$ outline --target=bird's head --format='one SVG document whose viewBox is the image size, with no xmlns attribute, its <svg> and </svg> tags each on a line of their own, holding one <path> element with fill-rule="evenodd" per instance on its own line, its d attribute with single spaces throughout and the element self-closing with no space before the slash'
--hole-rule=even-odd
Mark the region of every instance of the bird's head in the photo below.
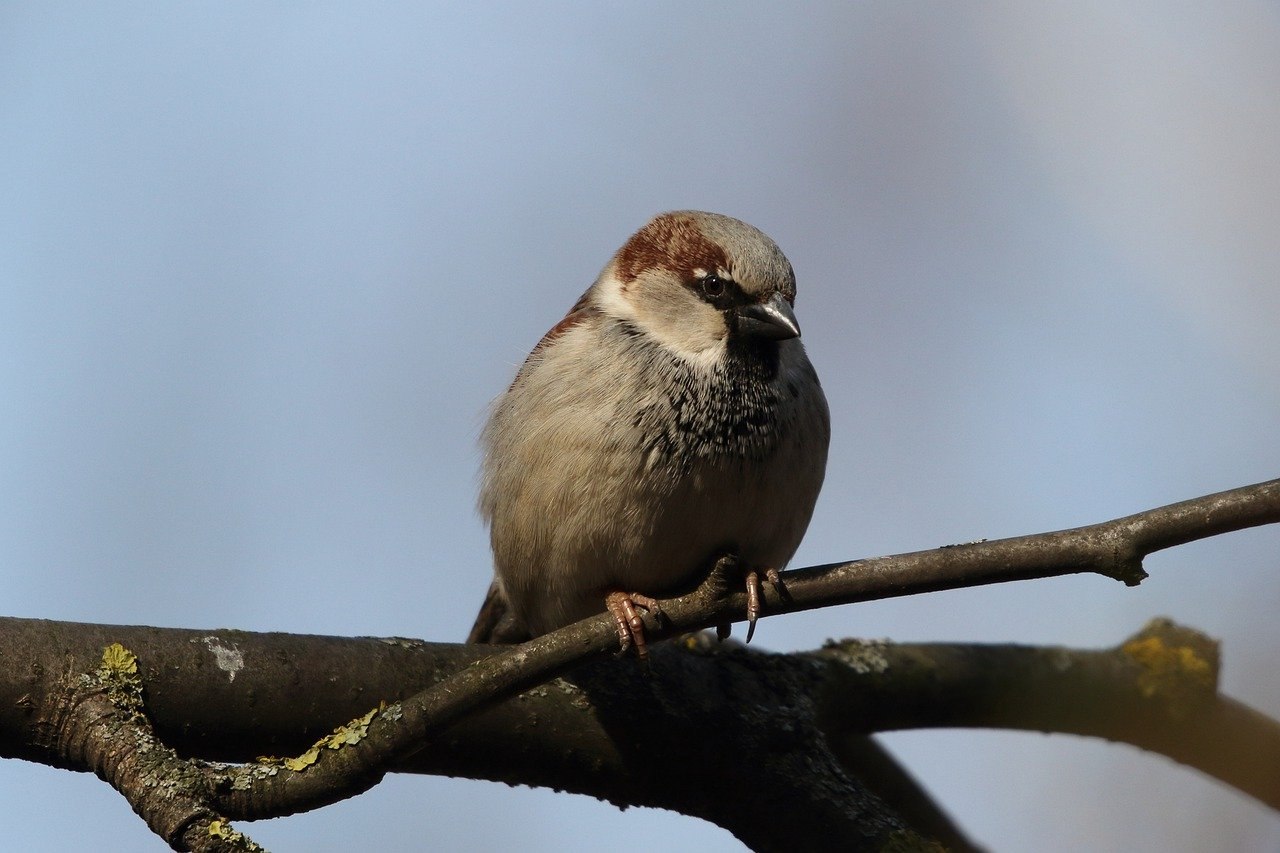
<svg viewBox="0 0 1280 853">
<path fill-rule="evenodd" d="M 599 310 L 649 336 L 692 362 L 717 362 L 727 348 L 771 346 L 801 334 L 792 309 L 795 296 L 795 278 L 790 263 L 769 236 L 742 221 L 718 214 L 694 211 L 661 213 L 633 235 L 612 259 L 595 284 L 591 296 Z"/>
</svg>

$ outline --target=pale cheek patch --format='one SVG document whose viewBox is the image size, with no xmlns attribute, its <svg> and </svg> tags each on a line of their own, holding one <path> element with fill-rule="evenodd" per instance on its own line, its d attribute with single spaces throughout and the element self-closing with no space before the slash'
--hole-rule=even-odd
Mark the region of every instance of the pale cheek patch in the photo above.
<svg viewBox="0 0 1280 853">
<path fill-rule="evenodd" d="M 677 310 L 673 312 L 665 310 L 668 306 L 645 306 L 639 298 L 641 290 L 654 284 L 638 277 L 629 288 L 616 274 L 610 273 L 601 279 L 597 286 L 597 304 L 605 315 L 631 323 L 642 329 L 667 348 L 701 370 L 711 370 L 724 353 L 727 331 L 719 314 L 690 295 L 684 295 L 690 304 L 675 303 Z"/>
<path fill-rule="evenodd" d="M 625 294 L 625 286 L 615 275 L 609 275 L 600 281 L 598 288 L 598 304 L 606 315 L 633 322 L 637 320 L 635 308 Z"/>
</svg>

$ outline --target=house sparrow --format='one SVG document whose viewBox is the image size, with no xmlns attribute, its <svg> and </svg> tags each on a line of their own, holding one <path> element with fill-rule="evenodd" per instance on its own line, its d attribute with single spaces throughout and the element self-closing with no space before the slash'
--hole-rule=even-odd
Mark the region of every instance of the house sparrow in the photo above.
<svg viewBox="0 0 1280 853">
<path fill-rule="evenodd" d="M 642 622 L 635 607 L 657 610 L 650 596 L 684 591 L 705 577 L 720 555 L 735 554 L 747 568 L 753 621 L 758 610 L 759 570 L 774 582 L 802 539 L 823 480 L 829 440 L 829 411 L 817 377 L 805 353 L 793 309 L 796 279 L 787 258 L 767 235 L 742 221 L 713 213 L 683 211 L 660 214 L 630 238 L 563 319 L 533 349 L 508 389 L 496 401 L 482 436 L 484 455 L 479 507 L 490 528 L 496 576 L 468 642 L 519 642 L 609 609 L 618 624 L 620 644 L 646 656 Z"/>
</svg>

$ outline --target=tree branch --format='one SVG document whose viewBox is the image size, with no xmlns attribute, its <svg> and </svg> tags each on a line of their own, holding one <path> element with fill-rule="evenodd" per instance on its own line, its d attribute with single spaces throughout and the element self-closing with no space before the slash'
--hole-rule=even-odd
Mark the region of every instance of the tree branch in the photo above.
<svg viewBox="0 0 1280 853">
<path fill-rule="evenodd" d="M 589 794 L 621 804 L 660 806 L 717 821 L 747 823 L 775 809 L 758 802 L 760 756 L 810 743 L 802 730 L 813 724 L 840 759 L 850 739 L 866 732 L 928 726 L 981 726 L 1071 732 L 1134 743 L 1210 773 L 1276 808 L 1278 723 L 1213 693 L 1216 649 L 1197 634 L 1151 628 L 1110 651 L 955 644 L 901 645 L 847 641 L 807 655 L 772 655 L 729 647 L 690 654 L 685 643 L 656 647 L 654 672 L 647 677 L 628 661 L 604 662 L 461 721 L 395 769 L 550 787 Z M 238 632 L 216 636 L 244 658 L 234 677 L 214 667 L 208 641 L 213 635 L 192 631 L 1 619 L 0 659 L 27 661 L 23 678 L 7 671 L 0 685 L 0 748 L 4 755 L 67 765 L 70 758 L 32 740 L 44 727 L 40 710 L 50 698 L 32 672 L 56 673 L 58 663 L 93 664 L 107 638 L 116 638 L 139 652 L 148 706 L 158 736 L 184 754 L 236 761 L 271 752 L 293 752 L 379 698 L 393 699 L 475 663 L 487 650 L 482 647 Z M 750 837 L 750 827 L 737 827 L 740 837 Z M 807 808 L 791 814 L 803 823 Z"/>
<path fill-rule="evenodd" d="M 136 656 L 116 642 L 104 648 L 100 666 L 92 672 L 70 673 L 60 681 L 61 695 L 56 697 L 38 730 L 40 745 L 63 760 L 91 771 L 121 793 L 150 828 L 174 849 L 202 853 L 253 853 L 262 849 L 209 808 L 202 777 L 156 736 L 145 715 Z"/>
<path fill-rule="evenodd" d="M 888 806 L 847 773 L 814 724 L 815 668 L 784 656 L 750 655 L 738 660 L 689 653 L 671 643 L 655 652 L 655 671 L 647 676 L 630 661 L 605 661 L 468 720 L 433 741 L 403 769 L 440 773 L 448 762 L 475 777 L 553 786 L 597 796 L 624 805 L 651 805 L 702 817 L 728 829 L 756 850 L 884 849 L 892 840 L 914 849 L 924 844 Z M 60 661 L 94 661 L 108 636 L 137 650 L 147 703 L 158 734 L 184 753 L 238 761 L 267 752 L 302 750 L 301 729 L 309 740 L 372 702 L 440 682 L 490 651 L 480 647 L 433 645 L 407 641 L 171 630 L 0 619 L 0 659 L 29 661 L 31 667 L 53 675 Z M 38 760 L 52 757 L 47 744 L 31 743 L 56 679 L 33 679 L 8 673 L 0 684 L 0 751 Z M 241 663 L 233 669 L 218 668 L 211 648 L 234 650 Z M 237 796 L 214 795 L 214 806 L 243 802 Z M 15 712 L 15 700 L 24 697 L 27 711 Z M 250 806 L 260 810 L 266 801 L 254 799 Z"/>
<path fill-rule="evenodd" d="M 1280 478 L 1157 508 L 1101 523 L 1062 531 L 942 547 L 932 550 L 814 567 L 783 573 L 791 601 L 775 595 L 766 600 L 772 611 L 788 612 L 832 605 L 1004 582 L 1094 572 L 1135 586 L 1147 577 L 1141 561 L 1151 553 L 1182 544 L 1256 526 L 1280 522 Z"/>
<path fill-rule="evenodd" d="M 1076 529 L 803 569 L 784 574 L 785 588 L 764 590 L 766 612 L 773 614 L 849 602 L 1091 570 L 1135 584 L 1145 576 L 1141 559 L 1153 551 L 1232 530 L 1280 521 L 1280 480 L 1274 480 Z M 442 652 L 440 647 L 426 647 L 436 654 L 470 662 L 446 676 L 442 667 L 410 697 L 389 706 L 302 756 L 306 761 L 210 770 L 216 806 L 231 816 L 255 818 L 309 808 L 366 790 L 393 766 L 414 766 L 411 756 L 445 729 L 479 710 L 610 652 L 617 643 L 611 618 L 603 614 L 493 655 L 491 649 Z M 817 811 L 860 837 L 886 839 L 904 826 L 889 807 L 850 781 L 825 746 L 815 740 L 808 760 L 827 768 L 806 795 L 818 793 L 817 800 L 793 803 L 796 815 Z M 727 592 L 736 586 L 730 561 L 721 561 L 705 582 L 689 594 L 663 602 L 664 620 L 648 625 L 654 640 L 744 618 L 746 594 Z M 217 684 L 220 673 L 244 685 L 250 657 L 243 648 L 238 670 L 211 644 L 256 645 L 255 635 L 225 633 L 187 637 L 195 667 L 216 676 L 203 686 Z M 593 680 L 602 671 L 628 684 L 619 697 L 645 695 L 664 709 L 655 687 L 696 692 L 700 682 L 682 675 L 670 686 L 659 668 L 656 680 L 637 681 L 636 667 L 629 664 L 591 669 Z M 347 721 L 385 697 L 403 695 L 405 680 L 388 692 L 370 693 L 357 688 L 368 669 L 343 668 L 343 707 L 359 706 Z M 317 642 L 330 651 L 342 650 L 349 664 L 373 650 L 332 638 L 274 638 L 312 661 L 303 668 L 317 666 Z M 153 629 L 100 628 L 104 640 L 123 642 L 152 668 L 167 655 L 156 643 L 158 658 L 151 658 L 139 645 L 164 633 Z M 716 812 L 727 799 L 720 795 L 700 807 L 716 813 L 709 820 L 750 823 L 734 832 L 759 832 L 757 814 L 740 806 Z M 602 795 L 633 803 L 666 804 L 650 800 L 663 781 L 642 776 L 644 786 Z M 70 758 L 53 755 L 36 738 L 11 741 L 12 754 L 66 762 Z M 786 681 L 787 666 L 777 664 L 755 691 L 770 694 L 772 683 Z M 148 681 L 149 710 L 157 715 L 167 687 Z M 753 769 L 761 777 L 801 771 L 784 764 Z M 752 838 L 760 847 L 795 846 L 794 834 L 787 839 Z M 324 682 L 308 671 L 305 678 L 275 683 L 311 687 Z M 17 705 L 0 704 L 0 724 L 14 723 Z M 270 712 L 256 695 L 251 704 L 255 725 Z M 314 726 L 289 715 L 293 731 L 313 732 Z M 668 783 L 684 799 L 697 800 L 696 790 Z M 660 665 L 681 671 L 673 656 L 664 653 Z M 717 724 L 706 720 L 694 750 Z M 589 680 L 588 699 L 597 704 L 598 682 Z M 724 707 L 743 708 L 743 704 L 715 705 L 722 724 Z M 715 655 L 718 668 L 734 657 Z M 253 668 L 276 668 L 255 658 Z M 120 636 L 131 631 L 145 632 L 134 639 Z M 1244 712 L 1222 711 L 1234 721 Z M 406 642 L 404 652 L 425 648 Z M 682 763 L 681 779 L 693 779 Z M 784 660 L 770 655 L 743 659 Z M 749 730 L 736 733 L 750 742 Z"/>
<path fill-rule="evenodd" d="M 816 656 L 834 667 L 831 679 L 825 681 L 824 726 L 830 735 L 917 728 L 973 727 L 1069 733 L 1127 743 L 1165 756 L 1206 773 L 1280 811 L 1280 723 L 1217 692 L 1220 653 L 1216 643 L 1199 633 L 1159 618 L 1114 649 L 1088 650 L 1008 645 L 894 644 L 847 640 L 829 645 Z"/>
<path fill-rule="evenodd" d="M 1141 560 L 1150 552 L 1229 531 L 1280 521 L 1280 480 L 1272 480 L 1150 510 L 1099 524 L 1050 533 L 945 547 L 932 550 L 784 572 L 785 586 L 764 591 L 766 612 L 783 613 L 843 603 L 1001 582 L 1092 571 L 1135 585 L 1146 576 Z M 233 791 L 246 794 L 226 808 L 253 817 L 257 800 L 273 808 L 306 809 L 366 790 L 393 763 L 408 756 L 434 732 L 478 709 L 537 684 L 611 650 L 616 643 L 612 619 L 604 613 L 497 654 L 408 699 L 375 718 L 368 726 L 368 735 L 350 749 L 325 755 L 305 779 L 290 771 L 257 780 L 253 786 L 231 785 Z M 662 603 L 663 619 L 647 626 L 655 640 L 745 618 L 746 593 L 728 594 L 732 566 L 723 559 L 694 592 Z"/>
</svg>

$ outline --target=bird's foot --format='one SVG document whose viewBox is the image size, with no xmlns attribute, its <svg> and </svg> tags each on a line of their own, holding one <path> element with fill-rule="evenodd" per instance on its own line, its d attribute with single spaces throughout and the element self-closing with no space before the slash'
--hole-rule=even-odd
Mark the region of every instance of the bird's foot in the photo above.
<svg viewBox="0 0 1280 853">
<path fill-rule="evenodd" d="M 659 602 L 651 597 L 638 593 L 629 593 L 617 591 L 607 594 L 605 601 L 607 608 L 615 620 L 620 646 L 619 655 L 625 654 L 628 649 L 634 647 L 637 658 L 640 662 L 647 665 L 648 661 L 648 653 L 643 620 L 636 608 L 643 608 L 656 618 L 661 618 L 662 612 Z"/>
<path fill-rule="evenodd" d="M 745 574 L 740 573 L 740 560 L 735 554 L 725 554 L 717 560 L 704 585 L 708 593 L 719 599 L 728 594 L 731 585 L 731 579 L 744 580 L 747 599 L 747 612 L 748 630 L 746 641 L 750 642 L 754 634 L 756 623 L 763 609 L 763 584 L 767 582 L 782 599 L 787 599 L 788 595 L 780 573 L 776 568 L 749 569 Z M 731 632 L 731 623 L 727 621 L 716 625 L 717 637 L 722 640 L 728 638 Z"/>
<path fill-rule="evenodd" d="M 700 589 L 700 594 L 710 596 L 716 600 L 722 599 L 728 592 L 731 578 L 738 576 L 737 571 L 740 562 L 736 554 L 728 552 L 718 558 Z M 731 637 L 732 623 L 727 620 L 716 625 L 716 635 L 718 640 L 722 641 Z"/>
</svg>

